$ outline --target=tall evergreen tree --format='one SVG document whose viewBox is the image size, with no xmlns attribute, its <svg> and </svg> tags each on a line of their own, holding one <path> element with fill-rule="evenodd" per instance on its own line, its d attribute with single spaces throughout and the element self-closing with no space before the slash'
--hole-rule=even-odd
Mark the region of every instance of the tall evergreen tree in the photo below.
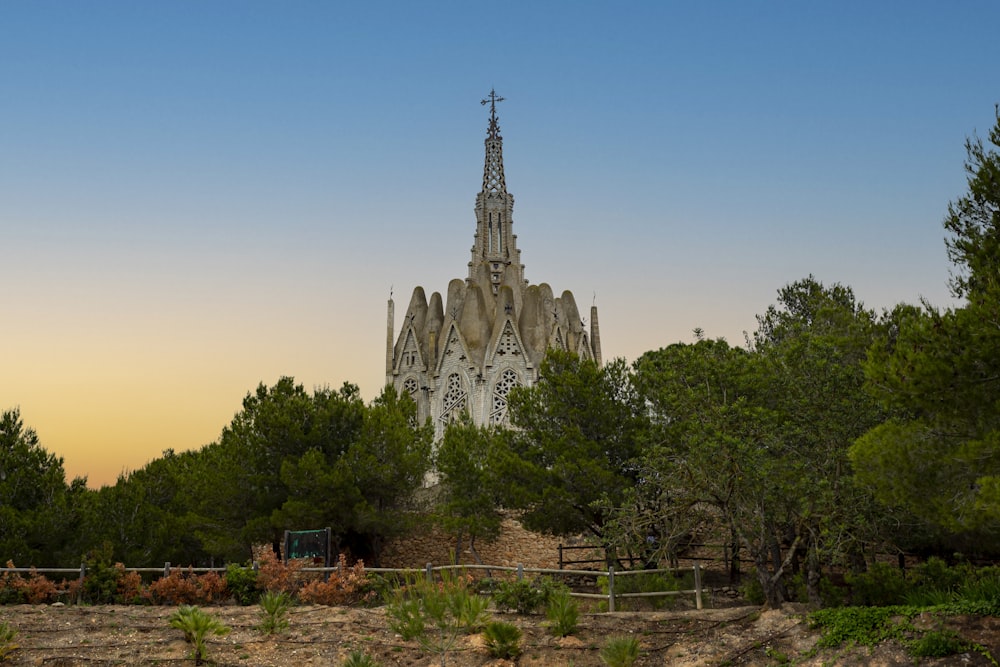
<svg viewBox="0 0 1000 667">
<path fill-rule="evenodd" d="M 12 560 L 18 565 L 54 566 L 60 564 L 59 559 L 72 537 L 72 510 L 69 503 L 77 494 L 70 495 L 65 480 L 63 460 L 42 448 L 36 430 L 25 426 L 17 407 L 0 413 L 0 563 Z M 84 486 L 86 480 L 74 481 L 75 488 Z"/>
<path fill-rule="evenodd" d="M 894 411 L 894 418 L 866 433 L 851 450 L 858 478 L 887 505 L 905 508 L 924 520 L 948 530 L 1000 530 L 1000 314 L 1000 114 L 999 110 L 987 146 L 979 137 L 966 141 L 967 192 L 949 205 L 944 225 L 948 233 L 945 247 L 955 267 L 951 283 L 953 294 L 965 302 L 958 307 L 941 309 L 925 303 L 920 307 L 900 306 L 893 311 L 891 335 L 872 352 L 866 369 L 870 386 L 886 407 Z"/>
</svg>

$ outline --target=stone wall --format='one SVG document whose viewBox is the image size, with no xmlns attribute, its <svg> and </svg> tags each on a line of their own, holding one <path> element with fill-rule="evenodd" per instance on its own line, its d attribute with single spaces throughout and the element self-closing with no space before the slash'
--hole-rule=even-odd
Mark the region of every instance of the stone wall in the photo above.
<svg viewBox="0 0 1000 667">
<path fill-rule="evenodd" d="M 490 542 L 480 539 L 476 540 L 476 551 L 484 564 L 513 567 L 521 563 L 524 567 L 557 569 L 559 565 L 559 544 L 581 543 L 579 539 L 550 536 L 529 531 L 513 518 L 508 516 L 503 520 L 498 538 Z M 383 567 L 407 567 L 420 568 L 431 562 L 434 566 L 453 564 L 452 555 L 456 546 L 455 536 L 444 532 L 436 526 L 429 526 L 402 537 L 388 542 L 382 551 L 381 562 Z M 477 564 L 469 548 L 467 536 L 463 541 L 460 564 Z"/>
</svg>

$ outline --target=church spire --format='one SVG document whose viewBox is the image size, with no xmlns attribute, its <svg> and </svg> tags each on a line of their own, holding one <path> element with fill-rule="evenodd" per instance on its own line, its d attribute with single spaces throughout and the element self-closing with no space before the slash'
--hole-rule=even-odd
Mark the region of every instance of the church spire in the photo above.
<svg viewBox="0 0 1000 667">
<path fill-rule="evenodd" d="M 485 141 L 486 149 L 483 183 L 483 192 L 489 197 L 494 197 L 506 193 L 506 189 L 502 153 L 502 143 L 496 111 L 496 103 L 502 102 L 504 98 L 496 94 L 492 88 L 489 96 L 481 101 L 482 105 L 490 104 L 490 119 L 487 136 Z"/>
<path fill-rule="evenodd" d="M 490 116 L 487 135 L 485 141 L 485 160 L 482 191 L 477 195 L 476 206 L 477 229 L 469 269 L 469 281 L 479 282 L 485 293 L 499 294 L 500 287 L 505 284 L 516 286 L 517 300 L 523 287 L 523 268 L 512 225 L 512 216 L 514 197 L 507 191 L 503 167 L 502 142 L 495 105 L 505 99 L 491 90 L 489 96 L 481 101 L 482 105 L 490 104 Z"/>
</svg>

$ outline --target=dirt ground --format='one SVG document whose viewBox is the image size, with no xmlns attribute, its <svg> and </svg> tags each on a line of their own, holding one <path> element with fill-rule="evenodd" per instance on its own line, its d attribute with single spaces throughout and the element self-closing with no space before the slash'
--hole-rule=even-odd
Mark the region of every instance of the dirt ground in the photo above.
<svg viewBox="0 0 1000 667">
<path fill-rule="evenodd" d="M 598 652 L 610 636 L 629 635 L 640 638 L 641 652 L 637 665 L 666 665 L 684 667 L 727 665 L 862 665 L 889 666 L 918 664 L 899 645 L 887 644 L 870 651 L 865 647 L 830 649 L 811 655 L 819 635 L 806 626 L 803 609 L 790 604 L 779 611 L 762 611 L 755 606 L 682 611 L 595 613 L 582 615 L 578 633 L 558 640 L 547 633 L 543 615 L 521 616 L 494 613 L 492 618 L 517 624 L 524 633 L 524 653 L 516 662 L 493 659 L 487 653 L 480 635 L 464 636 L 445 658 L 450 667 L 574 666 L 583 667 L 604 665 Z M 0 620 L 18 629 L 17 648 L 4 665 L 88 666 L 121 665 L 194 665 L 182 633 L 167 624 L 172 607 L 20 605 L 0 607 Z M 213 664 L 230 666 L 339 665 L 352 649 L 362 649 L 385 667 L 400 665 L 421 667 L 441 664 L 440 657 L 428 655 L 413 641 L 403 641 L 389 629 L 383 608 L 293 607 L 289 629 L 277 636 L 260 635 L 258 608 L 231 605 L 204 608 L 233 629 L 229 635 L 211 638 L 207 655 Z M 948 622 L 965 637 L 985 646 L 995 655 L 1000 655 L 1000 618 L 958 618 Z M 920 665 L 990 665 L 989 659 L 974 653 L 921 661 Z"/>
</svg>

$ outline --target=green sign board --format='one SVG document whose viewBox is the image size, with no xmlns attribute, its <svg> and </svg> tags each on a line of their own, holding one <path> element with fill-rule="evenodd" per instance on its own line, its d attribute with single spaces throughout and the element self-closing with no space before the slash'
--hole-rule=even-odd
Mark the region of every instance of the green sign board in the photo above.
<svg viewBox="0 0 1000 667">
<path fill-rule="evenodd" d="M 322 561 L 327 568 L 330 563 L 331 528 L 326 529 L 299 531 L 285 531 L 285 537 L 284 552 L 285 560 L 292 559 L 311 558 L 317 561 Z"/>
</svg>

